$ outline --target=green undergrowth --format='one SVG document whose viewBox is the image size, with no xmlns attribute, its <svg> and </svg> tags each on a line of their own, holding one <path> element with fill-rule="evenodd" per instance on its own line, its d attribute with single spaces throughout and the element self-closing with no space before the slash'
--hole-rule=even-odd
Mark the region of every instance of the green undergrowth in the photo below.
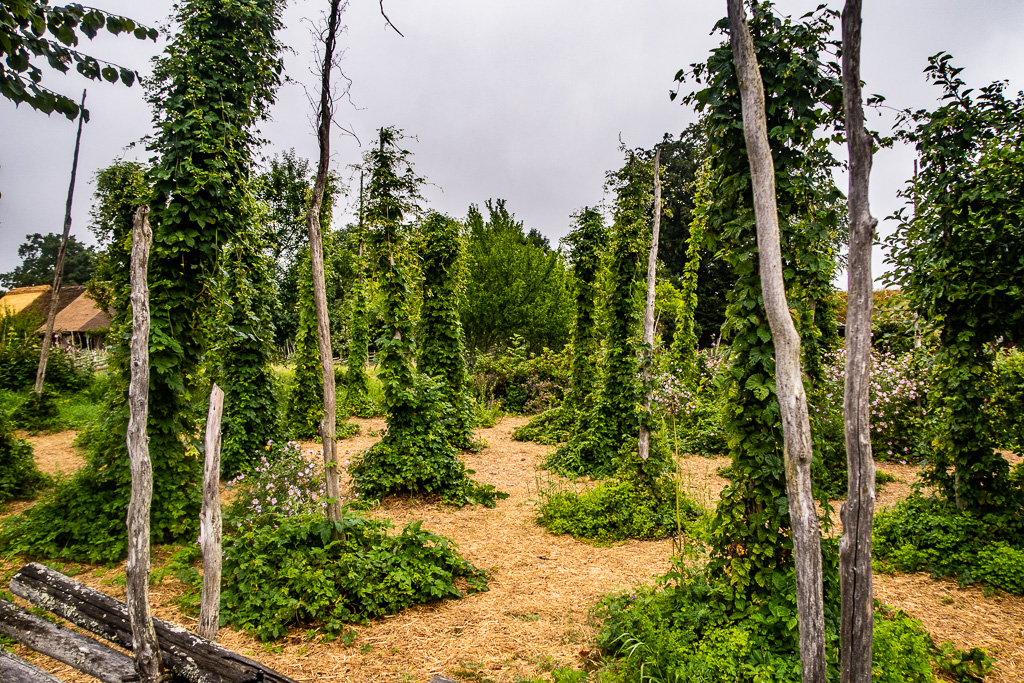
<svg viewBox="0 0 1024 683">
<path fill-rule="evenodd" d="M 575 411 L 568 409 L 564 404 L 545 411 L 534 417 L 527 423 L 514 429 L 511 435 L 514 440 L 521 441 L 530 441 L 546 445 L 554 445 L 568 441 L 573 434 L 578 419 L 578 415 Z"/>
<path fill-rule="evenodd" d="M 954 578 L 962 584 L 978 583 L 1019 595 L 1024 595 L 1024 516 L 1020 505 L 1001 511 L 982 515 L 960 510 L 952 503 L 915 493 L 893 507 L 880 511 L 875 517 L 873 537 L 874 554 L 881 567 L 910 572 L 925 571 L 936 577 L 945 576 Z M 1024 468 L 1018 466 L 1011 476 L 1019 482 L 1024 474 Z"/>
<path fill-rule="evenodd" d="M 455 542 L 423 529 L 420 522 L 412 522 L 395 534 L 389 521 L 365 519 L 346 508 L 343 522 L 334 523 L 325 518 L 326 487 L 322 460 L 293 442 L 273 445 L 249 471 L 228 483 L 233 495 L 225 512 L 222 617 L 225 622 L 250 631 L 264 641 L 283 637 L 291 625 L 317 625 L 331 638 L 343 632 L 345 624 L 363 622 L 419 603 L 460 597 L 467 592 L 486 590 L 487 575 L 459 556 Z"/>
<path fill-rule="evenodd" d="M 0 506 L 12 499 L 32 496 L 51 483 L 51 478 L 39 470 L 36 465 L 31 444 L 15 436 L 4 414 L 0 413 Z"/>
<path fill-rule="evenodd" d="M 706 683 L 799 683 L 801 678 L 796 617 L 795 588 L 792 572 L 776 579 L 777 585 L 770 603 L 749 606 L 737 616 L 725 606 L 737 603 L 725 598 L 732 589 L 726 576 L 711 576 L 699 561 L 690 566 L 677 557 L 674 568 L 653 586 L 607 595 L 592 613 L 602 624 L 597 641 L 607 664 L 597 677 L 604 683 L 652 683 L 691 681 Z M 959 650 L 949 643 L 936 644 L 920 623 L 903 613 L 875 604 L 873 681 L 881 683 L 932 683 L 938 671 L 958 681 L 975 681 L 991 672 L 993 661 L 982 649 Z M 829 683 L 839 681 L 838 592 L 835 567 L 826 567 L 826 647 Z"/>
<path fill-rule="evenodd" d="M 422 521 L 410 523 L 398 534 L 391 533 L 392 526 L 388 521 L 346 516 L 343 523 L 334 524 L 321 516 L 306 515 L 279 519 L 277 525 L 252 526 L 228 538 L 224 547 L 222 614 L 225 622 L 252 632 L 262 640 L 274 640 L 286 635 L 288 626 L 318 624 L 329 634 L 339 634 L 347 623 L 358 623 L 396 612 L 411 605 L 452 598 L 487 589 L 487 574 L 460 557 L 453 541 L 421 528 Z M 342 529 L 346 540 L 337 538 Z"/>
<path fill-rule="evenodd" d="M 629 539 L 658 539 L 682 533 L 702 514 L 702 510 L 690 500 L 678 493 L 674 482 L 665 477 L 648 486 L 640 486 L 633 481 L 613 478 L 600 482 L 593 488 L 579 491 L 572 487 L 550 484 L 539 488 L 539 513 L 537 522 L 556 534 L 569 534 L 578 539 L 604 544 Z"/>
</svg>

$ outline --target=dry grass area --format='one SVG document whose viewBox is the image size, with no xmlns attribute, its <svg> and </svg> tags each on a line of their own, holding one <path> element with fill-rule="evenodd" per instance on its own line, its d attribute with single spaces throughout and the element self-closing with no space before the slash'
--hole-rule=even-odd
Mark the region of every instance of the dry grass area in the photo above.
<svg viewBox="0 0 1024 683">
<path fill-rule="evenodd" d="M 226 629 L 221 632 L 221 644 L 266 663 L 298 681 L 426 681 L 436 672 L 459 680 L 504 683 L 540 677 L 556 666 L 584 667 L 596 657 L 591 645 L 595 626 L 588 622 L 588 612 L 602 594 L 650 581 L 666 570 L 672 541 L 630 542 L 611 547 L 594 547 L 566 537 L 550 535 L 534 523 L 537 487 L 550 480 L 536 468 L 549 447 L 511 441 L 510 432 L 525 420 L 507 417 L 494 428 L 479 431 L 489 447 L 465 459 L 476 478 L 511 494 L 494 509 L 472 508 L 453 510 L 428 501 L 408 500 L 389 501 L 373 514 L 391 519 L 398 528 L 407 521 L 424 520 L 424 527 L 454 539 L 467 559 L 492 573 L 489 591 L 460 599 L 422 606 L 355 628 L 357 635 L 350 645 L 322 642 L 315 630 L 294 629 L 280 642 L 264 646 L 247 634 Z M 916 575 L 876 576 L 876 597 L 922 621 L 937 640 L 951 640 L 961 647 L 984 646 L 1000 660 L 992 683 L 1024 681 L 1024 599 L 1005 595 L 985 596 L 982 591 Z M 697 502 L 710 507 L 726 482 L 716 472 L 728 460 L 687 457 L 681 460 L 682 483 Z M 174 601 L 181 589 L 173 578 L 151 588 L 155 615 L 193 629 L 196 620 L 182 616 Z M 70 435 L 32 438 L 47 469 L 74 463 Z M 123 566 L 114 568 L 79 567 L 78 580 L 123 599 Z M 878 505 L 890 505 L 907 494 L 916 470 L 909 466 L 883 464 L 879 466 L 899 479 L 880 490 Z M 360 420 L 362 434 L 338 444 L 342 461 L 374 442 L 384 425 L 382 420 Z M 39 656 L 36 661 L 68 682 L 93 680 Z M 1 565 L 8 576 L 19 565 L 8 561 Z M 166 559 L 168 550 L 158 549 L 155 565 Z"/>
</svg>

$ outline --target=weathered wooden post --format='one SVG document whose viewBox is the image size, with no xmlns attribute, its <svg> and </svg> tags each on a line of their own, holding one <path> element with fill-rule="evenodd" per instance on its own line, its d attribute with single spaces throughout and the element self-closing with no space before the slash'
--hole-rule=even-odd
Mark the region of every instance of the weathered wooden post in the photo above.
<svg viewBox="0 0 1024 683">
<path fill-rule="evenodd" d="M 132 487 L 127 519 L 128 543 L 126 602 L 132 633 L 132 648 L 138 673 L 143 683 L 157 683 L 161 673 L 160 651 L 152 621 L 148 589 L 150 570 L 150 515 L 153 487 L 152 466 L 148 449 L 147 420 L 148 416 L 149 364 L 148 346 L 150 329 L 147 272 L 152 233 L 148 220 L 149 206 L 143 205 L 137 209 L 134 218 L 130 276 L 131 284 L 132 325 L 129 396 L 129 420 L 127 432 L 127 445 L 130 462 Z"/>
<path fill-rule="evenodd" d="M 62 283 L 63 267 L 72 220 L 72 208 L 82 132 L 86 113 L 84 107 L 87 90 L 83 90 L 78 123 L 71 175 L 66 204 L 65 218 L 62 236 L 58 252 L 53 282 L 51 289 L 51 297 L 45 325 L 45 331 L 41 345 L 40 355 L 34 389 L 37 400 L 41 395 L 43 390 L 47 362 L 52 340 L 53 328 L 59 302 L 59 295 Z"/>
<path fill-rule="evenodd" d="M 643 339 L 645 346 L 643 368 L 644 398 L 644 415 L 649 414 L 653 392 L 651 387 L 655 322 L 655 294 L 657 257 L 659 242 L 661 211 L 660 148 L 656 148 L 654 163 L 654 213 L 652 229 L 652 237 L 649 255 Z M 649 458 L 650 432 L 646 422 L 641 422 L 638 442 L 639 456 L 643 461 Z"/>
<path fill-rule="evenodd" d="M 873 282 L 871 274 L 871 255 L 877 221 L 870 215 L 868 194 L 873 142 L 865 129 L 860 80 L 861 0 L 847 0 L 842 16 L 844 109 L 850 161 L 849 186 L 849 223 L 848 306 L 844 400 L 845 441 L 848 465 L 848 495 L 841 511 L 843 532 L 840 543 L 841 615 L 841 683 L 869 683 L 872 678 L 873 642 L 872 524 L 875 500 L 875 468 L 872 451 L 870 429 L 871 320 L 873 300 Z M 918 336 L 915 322 L 915 345 Z"/>
<path fill-rule="evenodd" d="M 219 609 L 221 574 L 222 518 L 219 491 L 220 469 L 221 425 L 225 392 L 215 383 L 211 389 L 206 427 L 202 510 L 200 514 L 200 542 L 203 560 L 203 579 L 198 634 L 212 641 L 216 641 L 219 624 Z"/>
<path fill-rule="evenodd" d="M 826 667 L 820 530 L 811 482 L 812 444 L 808 407 L 800 361 L 801 341 L 788 305 L 783 274 L 774 167 L 765 117 L 765 94 L 742 0 L 727 0 L 731 44 L 741 98 L 744 136 L 751 173 L 757 236 L 759 269 L 764 305 L 776 351 L 776 387 L 783 429 L 785 470 L 794 552 L 802 677 L 803 683 L 826 683 Z"/>
</svg>

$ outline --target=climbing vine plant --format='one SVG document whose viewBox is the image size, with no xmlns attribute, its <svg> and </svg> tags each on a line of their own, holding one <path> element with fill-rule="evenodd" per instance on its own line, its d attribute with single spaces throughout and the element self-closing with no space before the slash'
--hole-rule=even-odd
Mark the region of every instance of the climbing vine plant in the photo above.
<svg viewBox="0 0 1024 683">
<path fill-rule="evenodd" d="M 650 240 L 650 218 L 653 199 L 653 162 L 642 160 L 634 151 L 627 151 L 624 168 L 609 174 L 608 185 L 615 193 L 614 221 L 611 232 L 612 246 L 608 271 L 610 291 L 604 308 L 607 335 L 601 370 L 602 382 L 593 407 L 581 416 L 576 435 L 549 457 L 548 465 L 562 471 L 608 476 L 627 466 L 636 469 L 628 478 L 654 479 L 665 464 L 654 456 L 646 463 L 640 463 L 635 440 L 639 432 L 641 413 L 641 386 L 639 376 L 639 358 L 641 343 L 643 276 Z"/>
<path fill-rule="evenodd" d="M 213 355 L 221 364 L 213 373 L 214 380 L 226 391 L 222 429 L 221 471 L 224 478 L 231 478 L 256 462 L 268 442 L 279 440 L 281 428 L 274 374 L 271 368 L 274 330 L 272 324 L 273 289 L 271 281 L 272 262 L 262 247 L 261 236 L 255 231 L 239 234 L 224 252 L 221 259 L 220 313 L 217 317 L 216 343 L 217 351 Z M 253 223 L 258 224 L 259 218 L 253 215 Z"/>
<path fill-rule="evenodd" d="M 677 75 L 680 80 L 690 77 L 703 87 L 684 98 L 701 112 L 708 127 L 710 164 L 702 180 L 712 201 L 699 204 L 695 219 L 738 277 L 729 299 L 725 332 L 731 343 L 725 421 L 731 458 L 730 483 L 721 495 L 714 517 L 708 575 L 722 577 L 719 608 L 731 620 L 744 620 L 779 643 L 790 642 L 797 651 L 796 611 L 792 551 L 782 448 L 782 431 L 774 381 L 774 349 L 769 325 L 762 303 L 749 165 L 740 121 L 741 106 L 729 42 L 724 43 L 703 63 Z M 773 93 L 766 119 L 774 160 L 787 294 L 805 345 L 805 358 L 822 353 L 821 323 L 814 318 L 831 281 L 836 263 L 840 195 L 829 172 L 838 164 L 826 147 L 837 129 L 841 93 L 838 65 L 826 59 L 836 46 L 828 40 L 836 13 L 823 8 L 797 22 L 776 15 L 770 3 L 753 2 L 750 27 L 766 92 Z M 835 601 L 834 549 L 825 558 L 826 596 L 833 595 L 825 614 L 833 628 L 838 617 Z M 724 20 L 716 27 L 724 32 L 729 24 Z"/>
<path fill-rule="evenodd" d="M 153 107 L 156 132 L 150 147 L 159 157 L 152 170 L 153 249 L 150 264 L 151 310 L 150 362 L 152 367 L 148 431 L 154 467 L 153 533 L 162 540 L 179 537 L 194 526 L 198 511 L 199 460 L 186 444 L 194 438 L 196 396 L 192 395 L 195 376 L 207 342 L 202 321 L 210 309 L 210 283 L 221 247 L 248 228 L 242 220 L 248 198 L 248 181 L 258 140 L 254 127 L 273 103 L 282 70 L 281 45 L 275 36 L 284 4 L 281 0 L 190 0 L 177 6 L 175 38 L 155 65 L 148 98 Z"/>
<path fill-rule="evenodd" d="M 926 477 L 962 509 L 982 513 L 1021 505 L 1008 481 L 1009 463 L 993 448 L 997 440 L 990 414 L 993 363 L 998 344 L 1024 340 L 1024 240 L 1024 201 L 1019 190 L 1024 172 L 1024 97 L 1006 98 L 1005 83 L 997 82 L 976 90 L 966 88 L 949 54 L 941 53 L 930 58 L 925 75 L 942 90 L 943 106 L 933 111 L 916 111 L 907 116 L 913 127 L 903 133 L 904 139 L 915 144 L 921 157 L 921 171 L 901 194 L 918 209 L 897 213 L 900 225 L 888 241 L 893 279 L 924 319 L 938 328 L 940 344 L 935 361 L 935 390 L 929 394 L 931 450 Z"/>
<path fill-rule="evenodd" d="M 402 133 L 392 128 L 382 128 L 377 142 L 364 157 L 364 164 L 370 175 L 364 218 L 372 241 L 383 300 L 382 311 L 383 332 L 378 343 L 379 359 L 378 377 L 382 385 L 388 428 L 382 440 L 357 457 L 350 470 L 363 499 L 380 499 L 396 493 L 422 493 L 440 495 L 444 501 L 454 504 L 477 503 L 493 506 L 497 497 L 508 496 L 471 480 L 443 423 L 446 401 L 441 385 L 434 379 L 417 372 L 413 362 L 416 357 L 411 306 L 411 293 L 408 284 L 403 219 L 418 210 L 419 190 L 423 181 L 412 168 L 408 151 L 401 148 Z"/>
<path fill-rule="evenodd" d="M 514 439 L 549 444 L 563 443 L 582 430 L 580 424 L 581 417 L 594 408 L 594 397 L 599 385 L 600 332 L 598 323 L 599 277 L 601 270 L 601 247 L 608 236 L 602 215 L 592 208 L 584 208 L 574 216 L 574 227 L 562 242 L 569 248 L 569 259 L 572 265 L 575 296 L 575 316 L 572 333 L 572 354 L 570 370 L 570 388 L 562 404 L 539 415 L 526 424 L 515 429 L 512 434 Z"/>
<path fill-rule="evenodd" d="M 465 340 L 459 314 L 461 292 L 460 269 L 464 249 L 459 222 L 433 211 L 423 222 L 420 229 L 418 250 L 422 259 L 422 298 L 420 310 L 420 345 L 417 369 L 440 383 L 445 404 L 443 408 L 444 420 L 450 440 L 456 447 L 466 449 L 477 447 L 473 438 L 474 416 L 473 405 L 467 390 L 468 376 L 465 355 Z"/>
</svg>

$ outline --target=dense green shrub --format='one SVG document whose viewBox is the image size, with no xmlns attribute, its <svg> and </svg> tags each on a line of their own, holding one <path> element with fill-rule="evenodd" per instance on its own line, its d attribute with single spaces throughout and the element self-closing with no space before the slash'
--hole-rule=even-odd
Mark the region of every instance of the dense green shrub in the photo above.
<svg viewBox="0 0 1024 683">
<path fill-rule="evenodd" d="M 36 465 L 31 444 L 15 437 L 5 416 L 0 412 L 0 505 L 12 499 L 32 496 L 50 483 L 50 477 L 40 471 Z"/>
<path fill-rule="evenodd" d="M 0 308 L 0 390 L 19 391 L 34 386 L 40 355 L 40 336 L 36 331 L 43 321 L 39 316 L 24 312 L 14 316 L 5 308 Z M 52 347 L 47 361 L 46 384 L 49 388 L 59 391 L 77 391 L 86 387 L 91 379 L 90 364 L 82 356 L 81 352 L 73 348 L 69 349 L 57 345 Z"/>
<path fill-rule="evenodd" d="M 34 392 L 30 392 L 11 417 L 12 427 L 24 429 L 33 433 L 57 430 L 60 426 L 60 418 L 57 397 L 51 389 L 45 387 L 43 391 L 38 397 Z"/>
<path fill-rule="evenodd" d="M 658 480 L 653 487 L 642 487 L 629 480 L 609 479 L 588 490 L 581 492 L 566 489 L 541 491 L 538 522 L 556 534 L 569 534 L 576 538 L 601 543 L 624 540 L 628 538 L 647 539 L 663 538 L 684 531 L 688 523 L 700 516 L 702 511 L 694 503 L 677 492 L 674 483 L 667 479 Z"/>
<path fill-rule="evenodd" d="M 1000 446 L 1020 454 L 1024 453 L 1024 353 L 1016 349 L 1000 352 L 996 358 L 994 380 L 995 387 L 991 412 L 998 423 L 997 432 Z"/>
<path fill-rule="evenodd" d="M 708 575 L 706 568 L 688 568 L 678 560 L 675 569 L 660 580 L 660 585 L 606 596 L 594 611 L 603 624 L 597 640 L 607 663 L 599 678 L 604 683 L 654 683 L 697 680 L 703 683 L 798 683 L 802 680 L 795 628 L 795 603 L 791 604 L 792 574 L 775 586 L 778 597 L 771 605 L 762 605 L 755 612 L 763 617 L 781 613 L 792 614 L 793 638 L 769 638 L 764 630 L 768 620 L 755 618 L 735 622 L 724 608 L 723 600 L 729 593 L 728 581 Z M 975 681 L 991 672 L 993 661 L 982 649 L 960 650 L 948 642 L 937 646 L 919 622 L 900 612 L 876 604 L 872 680 L 888 683 L 936 683 L 936 670 L 958 681 Z M 826 647 L 829 681 L 837 681 L 840 646 L 836 620 L 827 620 Z M 837 610 L 838 586 L 829 586 L 826 572 L 827 610 Z"/>
<path fill-rule="evenodd" d="M 323 463 L 311 452 L 303 452 L 295 443 L 270 444 L 254 468 L 230 483 L 236 494 L 225 515 L 223 617 L 226 622 L 252 631 L 263 641 L 283 637 L 288 626 L 317 622 L 330 634 L 337 634 L 347 622 L 359 622 L 398 611 L 412 604 L 463 596 L 457 581 L 471 591 L 486 590 L 487 575 L 459 556 L 453 541 L 420 528 L 420 522 L 408 524 L 398 536 L 388 532 L 393 528 L 387 520 L 370 520 L 348 515 L 337 526 L 325 518 Z M 339 540 L 342 528 L 346 540 Z"/>
<path fill-rule="evenodd" d="M 319 622 L 328 633 L 339 633 L 345 623 L 366 621 L 420 603 L 464 596 L 455 581 L 462 578 L 470 591 L 486 590 L 486 575 L 458 555 L 453 541 L 420 528 L 421 522 L 409 523 L 398 536 L 389 534 L 390 522 L 349 516 L 336 525 L 319 515 L 282 518 L 278 525 L 253 526 L 228 539 L 224 549 L 222 615 L 227 623 L 252 631 L 263 641 L 284 637 L 288 626 Z M 345 541 L 336 540 L 336 531 L 344 529 Z"/>
<path fill-rule="evenodd" d="M 980 515 L 967 511 L 959 511 L 952 503 L 916 493 L 891 508 L 881 510 L 876 516 L 874 524 L 874 556 L 892 567 L 904 571 L 928 571 L 934 576 L 951 576 L 963 583 L 981 582 L 1016 594 L 1024 594 L 1024 520 L 1019 513 L 1020 507 L 1005 512 Z M 1012 476 L 1019 482 L 1024 470 L 1019 465 Z"/>
<path fill-rule="evenodd" d="M 540 354 L 529 353 L 525 342 L 522 338 L 514 336 L 505 352 L 478 356 L 472 370 L 472 388 L 478 402 L 488 406 L 499 404 L 505 412 L 530 414 L 541 412 L 561 403 L 569 386 L 569 358 L 566 352 L 556 353 L 544 348 Z"/>
</svg>

